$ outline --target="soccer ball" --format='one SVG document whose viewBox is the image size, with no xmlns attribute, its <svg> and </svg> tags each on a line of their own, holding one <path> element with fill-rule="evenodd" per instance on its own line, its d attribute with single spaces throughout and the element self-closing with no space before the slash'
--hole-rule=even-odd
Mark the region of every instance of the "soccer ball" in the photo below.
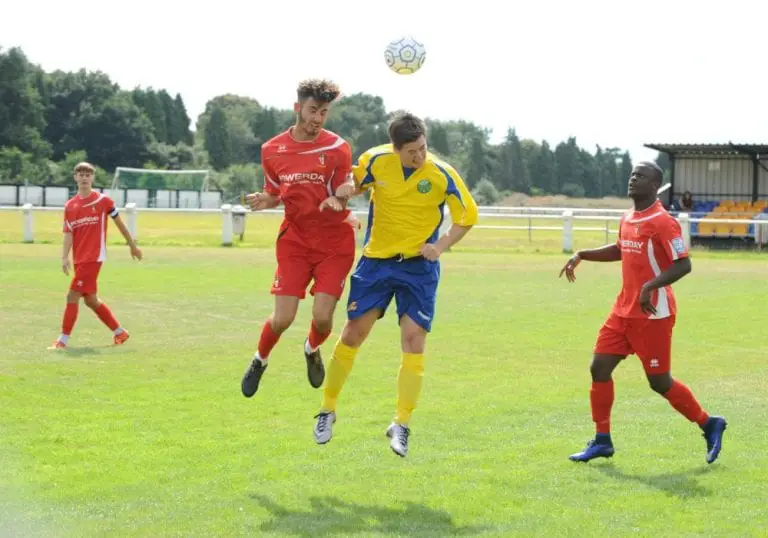
<svg viewBox="0 0 768 538">
<path fill-rule="evenodd" d="M 389 68 L 396 73 L 401 74 L 412 74 L 419 70 L 424 64 L 426 55 L 426 50 L 423 44 L 409 36 L 405 36 L 390 42 L 385 51 L 385 60 Z"/>
</svg>

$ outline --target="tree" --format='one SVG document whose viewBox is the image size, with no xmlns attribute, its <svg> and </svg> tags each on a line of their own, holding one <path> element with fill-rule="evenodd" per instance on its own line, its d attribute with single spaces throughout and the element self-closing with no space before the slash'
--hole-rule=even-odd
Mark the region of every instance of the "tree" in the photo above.
<svg viewBox="0 0 768 538">
<path fill-rule="evenodd" d="M 505 140 L 501 146 L 500 150 L 500 166 L 501 176 L 497 186 L 503 190 L 509 190 L 524 193 L 531 193 L 531 180 L 527 162 L 523 158 L 523 153 L 521 143 L 514 129 L 509 129 Z"/>
<path fill-rule="evenodd" d="M 617 188 L 617 192 L 622 196 L 626 196 L 628 187 L 628 182 L 633 170 L 633 166 L 629 152 L 625 151 L 622 155 L 620 165 L 618 171 L 618 177 L 616 178 Z"/>
<path fill-rule="evenodd" d="M 567 142 L 562 142 L 558 144 L 555 150 L 555 156 L 557 164 L 558 192 L 564 192 L 563 188 L 567 184 L 571 185 L 570 190 L 582 191 L 583 196 L 583 189 L 582 183 L 583 169 L 581 161 L 580 151 L 576 144 L 575 138 L 571 137 Z M 575 185 L 579 189 L 574 189 Z"/>
<path fill-rule="evenodd" d="M 448 131 L 442 123 L 438 121 L 427 121 L 428 129 L 428 144 L 434 151 L 444 156 L 448 156 L 450 153 L 450 147 L 448 139 Z"/>
<path fill-rule="evenodd" d="M 190 119 L 181 95 L 177 93 L 174 99 L 174 104 L 173 111 L 170 118 L 170 126 L 169 130 L 170 142 L 173 144 L 183 143 L 191 146 L 193 143 L 193 136 L 190 130 Z"/>
<path fill-rule="evenodd" d="M 205 110 L 198 119 L 197 126 L 197 131 L 204 139 L 207 132 L 207 125 L 214 110 L 218 108 L 225 114 L 229 141 L 229 164 L 255 162 L 259 151 L 260 143 L 258 143 L 252 127 L 262 111 L 261 105 L 253 98 L 229 94 L 214 97 L 207 102 Z"/>
<path fill-rule="evenodd" d="M 81 70 L 75 73 L 55 72 L 49 76 L 47 82 L 47 127 L 45 133 L 46 139 L 53 145 L 53 156 L 56 161 L 62 159 L 66 153 L 82 149 L 86 151 L 92 163 L 111 171 L 118 165 L 140 167 L 149 157 L 149 148 L 155 141 L 152 124 L 143 111 L 135 103 L 131 94 L 121 91 L 104 73 Z"/>
<path fill-rule="evenodd" d="M 210 116 L 205 125 L 204 142 L 205 149 L 208 153 L 211 164 L 215 170 L 220 171 L 228 167 L 232 164 L 232 145 L 227 116 L 222 107 L 218 106 L 214 106 L 211 111 Z"/>
<path fill-rule="evenodd" d="M 14 47 L 4 54 L 0 48 L 0 147 L 17 147 L 21 152 L 31 154 L 35 159 L 50 156 L 50 145 L 45 142 L 41 135 L 45 128 L 44 104 L 37 88 L 37 81 L 34 68 L 20 49 Z"/>
<path fill-rule="evenodd" d="M 554 193 L 559 192 L 559 186 L 557 170 L 557 161 L 547 141 L 543 141 L 532 165 L 532 185 L 542 192 L 555 194 Z"/>
</svg>

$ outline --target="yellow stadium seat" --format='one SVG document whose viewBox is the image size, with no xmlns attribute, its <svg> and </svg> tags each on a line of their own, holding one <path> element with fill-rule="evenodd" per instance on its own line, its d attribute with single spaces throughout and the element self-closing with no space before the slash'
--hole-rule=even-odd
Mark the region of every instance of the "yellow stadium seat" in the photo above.
<svg viewBox="0 0 768 538">
<path fill-rule="evenodd" d="M 733 224 L 731 228 L 731 235 L 736 236 L 746 236 L 748 232 L 748 226 L 745 222 L 744 224 Z"/>
<path fill-rule="evenodd" d="M 704 236 L 710 236 L 714 234 L 714 223 L 704 222 L 699 223 L 699 235 Z"/>
<path fill-rule="evenodd" d="M 726 223 L 719 223 L 715 225 L 714 231 L 714 235 L 719 236 L 727 236 L 731 235 L 731 225 Z"/>
</svg>

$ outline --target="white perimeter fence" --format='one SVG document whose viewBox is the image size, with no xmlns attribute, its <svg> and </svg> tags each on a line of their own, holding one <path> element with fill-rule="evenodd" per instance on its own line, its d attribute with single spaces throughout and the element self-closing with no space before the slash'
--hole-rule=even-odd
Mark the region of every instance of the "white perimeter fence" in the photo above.
<svg viewBox="0 0 768 538">
<path fill-rule="evenodd" d="M 617 225 L 624 210 L 577 208 L 525 207 L 490 207 L 480 207 L 481 223 L 475 229 L 518 230 L 528 231 L 530 241 L 534 231 L 561 231 L 563 252 L 573 252 L 573 232 L 588 231 L 604 231 L 607 244 L 617 232 Z M 146 212 L 194 213 L 221 213 L 221 229 L 222 245 L 229 246 L 233 244 L 234 236 L 242 236 L 245 230 L 247 216 L 258 219 L 260 213 L 273 214 L 283 214 L 283 209 L 266 210 L 259 212 L 252 212 L 243 206 L 226 204 L 217 209 L 173 208 L 138 208 L 135 203 L 128 203 L 121 212 L 134 239 L 138 239 L 138 223 L 140 214 Z M 681 226 L 686 246 L 691 247 L 691 223 L 737 224 L 748 225 L 751 231 L 750 235 L 761 250 L 768 242 L 768 213 L 762 213 L 754 219 L 693 218 L 687 213 L 681 213 L 676 216 Z M 28 203 L 22 206 L 0 206 L 0 211 L 20 211 L 22 215 L 22 241 L 29 243 L 34 242 L 34 213 L 41 211 L 63 212 L 61 207 L 36 206 Z M 509 220 L 511 224 L 497 225 L 481 224 L 483 218 Z M 367 218 L 367 210 L 352 210 L 363 224 Z M 446 208 L 444 221 L 441 230 L 446 230 L 450 225 L 450 215 Z M 534 224 L 534 220 L 561 221 L 556 225 L 544 225 Z M 580 223 L 598 223 L 598 225 L 580 225 Z M 611 223 L 617 224 L 611 228 Z"/>
</svg>

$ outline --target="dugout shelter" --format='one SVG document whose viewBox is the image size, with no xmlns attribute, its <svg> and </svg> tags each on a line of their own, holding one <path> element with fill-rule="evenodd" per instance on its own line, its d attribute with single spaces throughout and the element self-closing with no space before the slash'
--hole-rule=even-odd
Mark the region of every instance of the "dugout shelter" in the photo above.
<svg viewBox="0 0 768 538">
<path fill-rule="evenodd" d="M 694 206 L 690 215 L 691 219 L 754 220 L 768 219 L 768 144 L 741 144 L 729 142 L 717 144 L 681 144 L 649 143 L 644 146 L 669 156 L 670 165 L 667 172 L 671 187 L 662 201 L 669 207 L 681 199 L 684 192 L 688 191 L 692 194 Z M 746 241 L 753 241 L 755 237 L 755 224 L 739 223 L 691 222 L 691 236 L 702 240 L 713 239 L 726 239 Z"/>
</svg>

